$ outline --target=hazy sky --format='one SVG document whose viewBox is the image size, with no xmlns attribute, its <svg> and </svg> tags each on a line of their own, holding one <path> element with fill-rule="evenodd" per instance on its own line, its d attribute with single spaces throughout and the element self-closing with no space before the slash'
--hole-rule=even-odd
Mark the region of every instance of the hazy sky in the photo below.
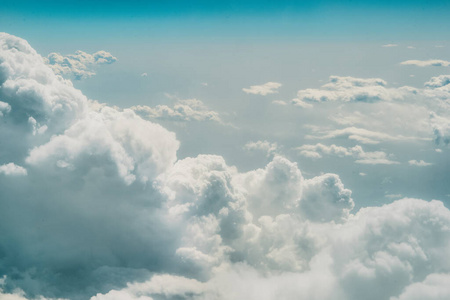
<svg viewBox="0 0 450 300">
<path fill-rule="evenodd" d="M 388 300 L 449 299 L 450 267 L 446 255 L 450 250 L 450 51 L 450 2 L 442 1 L 234 1 L 0 1 L 0 55 L 0 231 L 0 299 L 20 300 L 41 297 L 48 299 L 283 299 L 384 299 Z"/>
</svg>

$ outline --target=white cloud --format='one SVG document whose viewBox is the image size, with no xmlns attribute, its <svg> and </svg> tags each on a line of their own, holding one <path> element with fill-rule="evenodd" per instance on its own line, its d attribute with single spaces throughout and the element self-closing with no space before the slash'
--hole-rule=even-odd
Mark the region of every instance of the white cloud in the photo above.
<svg viewBox="0 0 450 300">
<path fill-rule="evenodd" d="M 22 176 L 27 175 L 27 170 L 24 168 L 13 163 L 10 163 L 6 164 L 0 165 L 0 174 L 3 174 L 9 176 Z"/>
<path fill-rule="evenodd" d="M 89 54 L 78 49 L 75 54 L 64 56 L 58 53 L 50 53 L 46 59 L 45 57 L 45 62 L 51 67 L 56 74 L 62 75 L 66 75 L 74 78 L 78 80 L 88 78 L 96 74 L 92 68 L 96 65 L 105 64 L 109 64 L 113 63 L 118 60 L 110 53 L 102 50 L 92 54 Z"/>
<path fill-rule="evenodd" d="M 144 73 L 141 74 L 141 77 L 147 77 L 148 75 L 148 74 L 144 72 Z"/>
<path fill-rule="evenodd" d="M 335 173 L 305 179 L 296 163 L 277 155 L 263 168 L 243 173 L 225 163 L 223 156 L 201 155 L 177 160 L 176 152 L 179 145 L 174 134 L 160 126 L 141 118 L 132 110 L 114 108 L 90 101 L 68 82 L 55 75 L 26 41 L 6 34 L 0 34 L 0 99 L 12 108 L 2 118 L 1 135 L 17 138 L 9 143 L 2 143 L 2 157 L 16 157 L 8 161 L 26 161 L 28 177 L 0 179 L 0 226 L 3 230 L 0 240 L 1 255 L 0 268 L 8 277 L 0 296 L 19 300 L 56 296 L 77 299 L 214 299 L 261 300 L 284 299 L 389 300 L 392 296 L 407 300 L 417 287 L 432 299 L 431 286 L 445 296 L 446 277 L 436 278 L 435 274 L 450 274 L 450 263 L 446 254 L 450 252 L 450 211 L 439 201 L 404 199 L 379 207 L 365 207 L 354 213 L 352 193 Z M 324 132 L 319 134 L 365 138 L 374 141 L 396 139 L 400 136 L 355 128 L 336 133 Z M 339 156 L 355 153 L 356 158 L 379 159 L 359 149 L 323 146 L 324 150 Z M 45 131 L 38 133 L 41 126 L 47 126 Z"/>
<path fill-rule="evenodd" d="M 408 161 L 409 165 L 416 166 L 429 166 L 433 164 L 431 163 L 429 163 L 422 160 L 410 160 Z"/>
<path fill-rule="evenodd" d="M 209 109 L 202 101 L 195 99 L 188 99 L 186 100 L 179 100 L 174 104 L 173 108 L 166 105 L 157 105 L 156 107 L 152 107 L 141 105 L 131 107 L 135 112 L 143 117 L 153 119 L 157 119 L 177 121 L 212 121 L 222 123 L 219 113 Z"/>
<path fill-rule="evenodd" d="M 11 110 L 11 106 L 7 103 L 0 101 L 0 117 L 4 115 L 5 114 L 9 113 Z"/>
<path fill-rule="evenodd" d="M 290 238 L 295 240 L 296 244 L 287 244 L 296 248 L 300 255 L 306 257 L 309 253 L 305 247 L 314 247 L 312 257 L 308 258 L 308 267 L 302 271 L 292 272 L 259 272 L 258 267 L 243 263 L 227 263 L 215 269 L 207 281 L 193 280 L 189 278 L 170 275 L 155 275 L 144 283 L 131 283 L 122 290 L 114 290 L 104 295 L 99 294 L 91 300 L 113 299 L 114 294 L 121 292 L 125 295 L 168 298 L 177 296 L 187 299 L 247 299 L 251 300 L 272 299 L 318 299 L 356 300 L 362 298 L 370 300 L 395 300 L 434 299 L 446 299 L 448 292 L 448 275 L 450 264 L 444 263 L 446 252 L 450 249 L 448 227 L 450 220 L 450 212 L 438 201 L 427 202 L 415 199 L 403 199 L 381 207 L 365 208 L 342 224 L 327 223 L 318 225 L 310 224 L 302 231 L 294 230 L 302 226 L 302 222 L 295 222 L 287 215 L 280 215 L 277 219 L 265 218 L 260 220 L 262 227 L 259 234 L 278 234 L 279 243 L 271 246 L 286 244 Z M 283 224 L 284 230 L 279 232 L 277 227 Z M 426 222 L 431 218 L 435 218 L 433 222 Z M 275 254 L 275 248 L 268 254 Z M 253 247 L 248 247 L 248 251 L 253 251 Z"/>
<path fill-rule="evenodd" d="M 349 148 L 338 146 L 333 144 L 329 146 L 320 143 L 313 145 L 303 145 L 294 149 L 298 150 L 300 155 L 311 158 L 321 158 L 323 154 L 336 156 L 341 157 L 353 157 L 356 159 L 355 163 L 366 164 L 398 164 L 398 162 L 389 159 L 389 157 L 386 153 L 381 151 L 369 152 L 364 151 L 361 146 L 357 145 L 353 147 Z"/>
<path fill-rule="evenodd" d="M 330 76 L 329 83 L 325 84 L 319 89 L 306 89 L 298 91 L 297 98 L 293 100 L 293 104 L 303 106 L 309 102 L 324 102 L 331 101 L 354 102 L 361 102 L 390 101 L 396 99 L 401 99 L 406 95 L 410 93 L 411 89 L 407 87 L 399 88 L 386 88 L 387 83 L 383 80 L 378 78 L 367 78 L 367 79 L 351 77 Z"/>
<path fill-rule="evenodd" d="M 393 47 L 397 47 L 399 45 L 397 44 L 386 44 L 384 45 L 381 46 L 387 48 Z"/>
<path fill-rule="evenodd" d="M 391 300 L 420 300 L 424 299 L 431 300 L 444 300 L 450 298 L 450 274 L 440 273 L 434 273 L 429 275 L 421 282 L 412 283 L 412 284 L 406 287 L 406 288 L 399 297 L 392 297 Z"/>
<path fill-rule="evenodd" d="M 425 84 L 426 87 L 431 88 L 440 88 L 446 86 L 450 84 L 450 75 L 438 75 L 440 76 L 433 77 L 427 82 Z"/>
<path fill-rule="evenodd" d="M 264 96 L 270 94 L 277 93 L 278 87 L 279 89 L 282 85 L 281 83 L 273 82 L 267 82 L 267 83 L 260 85 L 250 86 L 250 88 L 245 88 L 241 89 L 246 93 L 249 94 L 262 95 Z"/>
<path fill-rule="evenodd" d="M 277 152 L 278 148 L 278 147 L 277 143 L 272 143 L 265 140 L 265 141 L 248 142 L 248 143 L 244 145 L 244 149 L 248 151 L 261 151 L 265 152 L 268 157 L 275 154 Z"/>
<path fill-rule="evenodd" d="M 435 143 L 438 145 L 442 143 L 442 144 L 447 145 L 450 143 L 450 118 L 437 115 L 436 113 L 431 113 L 430 116 L 430 120 L 434 135 L 435 135 Z"/>
<path fill-rule="evenodd" d="M 143 182 L 150 180 L 165 170 L 175 162 L 179 143 L 175 140 L 175 135 L 158 125 L 143 120 L 130 110 L 125 110 L 121 112 L 109 107 L 104 107 L 98 112 L 92 111 L 83 118 L 77 121 L 62 134 L 52 137 L 50 141 L 31 150 L 26 162 L 32 165 L 46 164 L 50 163 L 55 164 L 60 160 L 70 164 L 82 159 L 87 155 L 93 157 L 107 157 L 116 167 L 118 173 L 128 185 L 138 179 Z"/>
<path fill-rule="evenodd" d="M 404 61 L 399 64 L 404 65 L 412 65 L 421 67 L 438 66 L 442 66 L 446 67 L 450 66 L 450 62 L 448 61 L 436 59 L 432 59 L 428 60 L 410 60 Z"/>
<path fill-rule="evenodd" d="M 284 101 L 282 100 L 275 100 L 271 102 L 274 103 L 272 104 L 284 106 L 288 104 Z"/>
<path fill-rule="evenodd" d="M 312 135 L 307 135 L 306 138 L 313 139 L 328 139 L 340 137 L 346 137 L 346 138 L 360 142 L 364 144 L 377 144 L 383 141 L 406 141 L 423 140 L 423 138 L 406 136 L 398 135 L 394 136 L 387 133 L 382 132 L 372 131 L 367 129 L 355 127 L 351 126 L 343 129 L 318 130 Z"/>
</svg>

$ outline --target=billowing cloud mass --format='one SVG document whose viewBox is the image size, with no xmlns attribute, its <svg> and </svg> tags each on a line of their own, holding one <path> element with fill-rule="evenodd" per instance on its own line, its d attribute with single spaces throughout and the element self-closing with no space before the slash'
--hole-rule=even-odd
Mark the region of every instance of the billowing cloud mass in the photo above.
<svg viewBox="0 0 450 300">
<path fill-rule="evenodd" d="M 102 50 L 91 54 L 79 50 L 74 53 L 76 54 L 71 54 L 64 56 L 58 53 L 50 53 L 48 57 L 44 58 L 45 62 L 50 66 L 55 73 L 61 75 L 65 76 L 66 75 L 73 78 L 78 80 L 88 78 L 95 75 L 94 66 L 102 64 L 109 64 L 113 63 L 118 60 L 110 53 Z"/>
<path fill-rule="evenodd" d="M 356 158 L 356 163 L 365 164 L 398 164 L 398 162 L 393 160 L 389 159 L 389 157 L 385 152 L 381 151 L 368 152 L 364 151 L 362 147 L 358 145 L 350 148 L 339 146 L 333 144 L 329 146 L 320 143 L 313 145 L 303 145 L 295 149 L 299 151 L 300 155 L 311 158 L 321 158 L 322 154 L 338 156 L 339 157 L 352 157 Z"/>
<path fill-rule="evenodd" d="M 267 83 L 260 85 L 250 86 L 250 88 L 245 88 L 241 89 L 246 93 L 249 94 L 261 95 L 265 96 L 265 95 L 277 93 L 278 87 L 279 89 L 282 85 L 281 83 L 273 82 L 267 82 Z"/>
<path fill-rule="evenodd" d="M 131 107 L 131 109 L 144 118 L 178 121 L 212 121 L 222 123 L 219 113 L 209 109 L 202 101 L 195 99 L 189 99 L 185 100 L 178 100 L 172 108 L 166 105 L 157 105 L 156 107 L 152 107 L 141 105 Z"/>
<path fill-rule="evenodd" d="M 325 84 L 319 89 L 306 89 L 298 91 L 297 98 L 292 101 L 294 105 L 304 106 L 308 102 L 325 102 L 330 101 L 353 102 L 371 102 L 384 100 L 385 101 L 390 101 L 396 99 L 401 99 L 407 94 L 412 92 L 412 88 L 406 87 L 395 89 L 386 87 L 387 83 L 383 80 L 378 78 L 367 78 L 367 79 L 351 77 L 330 76 L 329 83 Z"/>
<path fill-rule="evenodd" d="M 406 198 L 378 207 L 365 207 L 356 212 L 352 193 L 337 174 L 326 173 L 315 177 L 305 178 L 296 162 L 275 154 L 267 166 L 243 172 L 228 164 L 221 155 L 201 155 L 180 159 L 176 156 L 179 144 L 174 133 L 139 116 L 134 109 L 119 109 L 89 100 L 67 80 L 57 75 L 25 40 L 3 33 L 0 37 L 0 98 L 3 104 L 0 131 L 1 148 L 0 167 L 13 173 L 26 169 L 27 176 L 6 176 L 6 170 L 0 176 L 0 276 L 0 297 L 13 300 L 36 299 L 146 300 L 167 299 L 245 299 L 388 300 L 441 299 L 448 296 L 450 265 L 447 255 L 450 251 L 450 212 L 441 201 Z M 313 145 L 313 151 L 373 160 L 388 158 L 377 152 L 365 152 L 360 148 Z M 360 136 L 373 141 L 390 139 L 391 135 L 352 130 L 333 135 Z M 257 142 L 251 147 L 272 149 L 271 143 Z"/>
<path fill-rule="evenodd" d="M 439 67 L 441 66 L 446 67 L 450 66 L 450 61 L 435 59 L 432 59 L 428 60 L 409 60 L 401 62 L 401 65 L 411 65 L 415 66 L 424 67 L 432 66 Z"/>
</svg>

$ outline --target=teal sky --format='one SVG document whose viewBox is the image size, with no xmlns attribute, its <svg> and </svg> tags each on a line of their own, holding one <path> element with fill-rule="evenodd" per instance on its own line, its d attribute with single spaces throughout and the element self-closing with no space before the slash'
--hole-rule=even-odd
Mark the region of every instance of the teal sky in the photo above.
<svg viewBox="0 0 450 300">
<path fill-rule="evenodd" d="M 3 30 L 32 39 L 44 38 L 51 42 L 57 40 L 63 41 L 78 40 L 107 40 L 114 39 L 119 42 L 150 42 L 146 39 L 174 39 L 178 40 L 186 38 L 213 39 L 249 39 L 301 41 L 332 41 L 409 40 L 413 39 L 426 40 L 441 40 L 446 38 L 445 30 L 450 24 L 447 13 L 450 1 L 276 1 L 97 1 L 93 3 L 85 1 L 7 1 L 1 0 L 0 26 Z"/>
</svg>

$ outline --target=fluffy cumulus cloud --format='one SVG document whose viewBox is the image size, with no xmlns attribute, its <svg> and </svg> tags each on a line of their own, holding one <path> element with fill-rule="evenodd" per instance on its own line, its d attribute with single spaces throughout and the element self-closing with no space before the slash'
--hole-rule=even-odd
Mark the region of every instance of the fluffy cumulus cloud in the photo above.
<svg viewBox="0 0 450 300">
<path fill-rule="evenodd" d="M 202 101 L 195 99 L 188 99 L 186 100 L 178 100 L 172 107 L 165 105 L 157 105 L 156 107 L 152 107 L 141 105 L 131 107 L 131 109 L 144 118 L 177 121 L 212 121 L 222 123 L 221 119 L 218 112 L 209 109 Z"/>
<path fill-rule="evenodd" d="M 441 299 L 448 295 L 450 264 L 446 256 L 450 249 L 450 212 L 441 202 L 416 199 L 402 199 L 380 207 L 367 207 L 355 212 L 352 193 L 337 175 L 329 173 L 306 179 L 297 164 L 277 154 L 262 168 L 243 172 L 227 164 L 223 156 L 203 155 L 178 159 L 176 155 L 179 144 L 173 132 L 140 117 L 133 109 L 118 109 L 89 100 L 68 81 L 56 75 L 25 40 L 6 34 L 0 34 L 0 98 L 7 108 L 1 118 L 0 139 L 11 141 L 1 144 L 0 166 L 12 174 L 26 168 L 27 176 L 1 176 L 0 185 L 0 275 L 0 298 L 19 300 L 30 299 L 152 300 L 161 299 L 270 299 L 409 300 L 416 296 L 428 299 Z M 357 159 L 367 156 L 372 159 L 370 152 L 335 146 L 335 153 L 355 153 Z"/>
<path fill-rule="evenodd" d="M 441 66 L 446 67 L 450 66 L 450 61 L 435 59 L 432 59 L 428 60 L 409 60 L 401 62 L 401 65 L 411 65 L 415 66 L 424 67 L 432 66 L 439 67 Z"/>
<path fill-rule="evenodd" d="M 281 83 L 273 82 L 267 82 L 267 83 L 260 85 L 250 86 L 249 88 L 245 88 L 241 89 L 246 93 L 249 94 L 262 95 L 264 96 L 270 94 L 278 93 L 278 89 L 283 85 Z"/>
<path fill-rule="evenodd" d="M 78 80 L 88 78 L 95 75 L 94 68 L 96 65 L 105 64 L 109 64 L 113 63 L 118 60 L 110 53 L 102 50 L 91 54 L 78 50 L 75 54 L 71 54 L 64 56 L 58 53 L 51 53 L 44 59 L 46 63 L 50 66 L 55 73 L 60 75 L 72 77 Z"/>
<path fill-rule="evenodd" d="M 303 145 L 295 149 L 299 151 L 300 155 L 311 158 L 321 158 L 323 154 L 336 156 L 341 157 L 352 157 L 356 158 L 356 163 L 365 164 L 398 164 L 398 162 L 393 160 L 389 159 L 389 155 L 382 151 L 367 152 L 363 150 L 362 146 L 357 145 L 353 147 L 348 148 L 339 146 L 333 144 L 329 146 L 320 143 L 313 145 Z"/>
<path fill-rule="evenodd" d="M 385 101 L 389 101 L 402 98 L 406 95 L 413 92 L 412 88 L 406 87 L 395 89 L 386 87 L 387 83 L 383 80 L 378 78 L 358 78 L 352 77 L 330 76 L 329 83 L 325 84 L 319 89 L 306 89 L 298 91 L 297 98 L 291 102 L 295 105 L 304 106 L 310 102 L 325 102 L 330 101 L 353 102 L 371 102 L 384 100 Z"/>
</svg>

